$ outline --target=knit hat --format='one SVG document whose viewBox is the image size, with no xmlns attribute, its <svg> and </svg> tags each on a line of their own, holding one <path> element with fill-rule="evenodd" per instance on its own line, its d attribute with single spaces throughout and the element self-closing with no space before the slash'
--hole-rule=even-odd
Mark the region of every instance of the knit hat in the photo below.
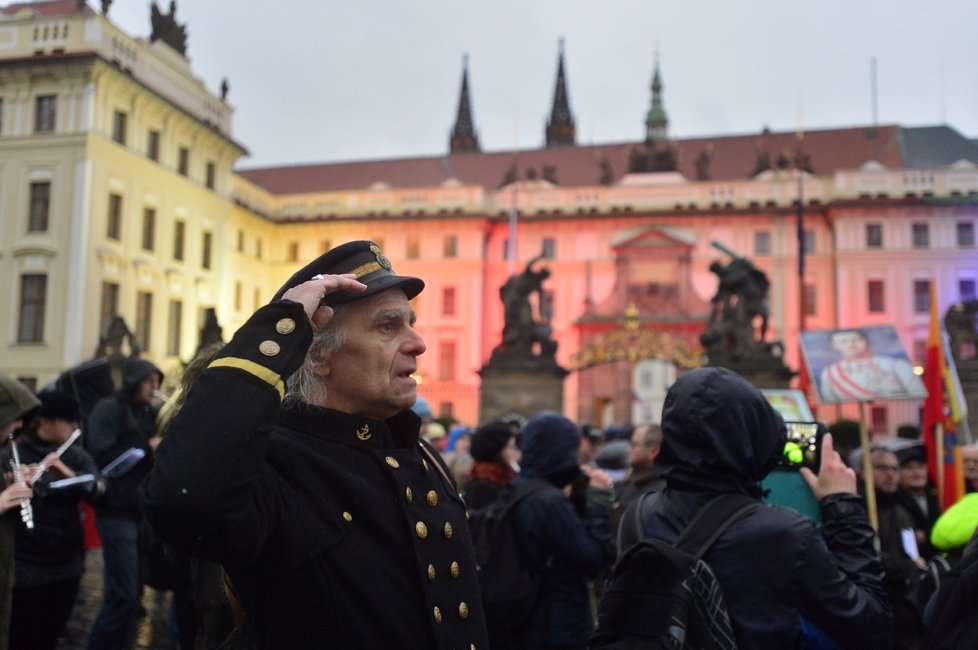
<svg viewBox="0 0 978 650">
<path fill-rule="evenodd" d="M 44 417 L 51 419 L 60 419 L 78 422 L 81 417 L 79 403 L 71 396 L 61 392 L 56 392 L 52 391 L 39 394 L 41 405 L 38 415 Z"/>
<path fill-rule="evenodd" d="M 4 373 L 0 373 L 0 428 L 12 422 L 19 419 L 38 406 L 40 402 L 29 389 L 16 379 Z"/>
<path fill-rule="evenodd" d="M 926 451 L 923 444 L 917 444 L 897 451 L 896 454 L 901 467 L 912 461 L 927 463 Z"/>
<path fill-rule="evenodd" d="M 501 421 L 494 421 L 477 428 L 472 436 L 470 447 L 470 455 L 477 461 L 483 461 L 490 462 L 496 460 L 514 434 L 513 430 L 509 424 Z"/>
</svg>

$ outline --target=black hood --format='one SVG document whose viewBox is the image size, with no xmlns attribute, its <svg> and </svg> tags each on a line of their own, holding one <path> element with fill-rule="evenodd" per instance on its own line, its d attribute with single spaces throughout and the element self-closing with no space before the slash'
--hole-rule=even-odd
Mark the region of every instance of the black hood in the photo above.
<svg viewBox="0 0 978 650">
<path fill-rule="evenodd" d="M 141 382 L 149 377 L 154 373 L 158 375 L 160 382 L 162 382 L 163 374 L 154 364 L 147 360 L 136 358 L 126 359 L 123 369 L 121 392 L 127 395 L 131 395 L 135 389 Z"/>
<path fill-rule="evenodd" d="M 563 416 L 551 413 L 543 413 L 535 416 L 528 422 L 522 433 L 523 442 L 520 463 L 520 476 L 528 478 L 544 478 L 560 486 L 568 484 L 580 473 L 578 457 L 581 435 L 580 429 L 570 420 Z"/>
<path fill-rule="evenodd" d="M 665 399 L 662 418 L 663 438 L 660 452 L 655 461 L 655 471 L 674 489 L 715 492 L 738 492 L 756 496 L 760 494 L 758 484 L 775 466 L 782 453 L 786 439 L 786 430 L 783 420 L 758 389 L 737 374 L 726 368 L 698 368 L 682 375 L 670 388 Z"/>
</svg>

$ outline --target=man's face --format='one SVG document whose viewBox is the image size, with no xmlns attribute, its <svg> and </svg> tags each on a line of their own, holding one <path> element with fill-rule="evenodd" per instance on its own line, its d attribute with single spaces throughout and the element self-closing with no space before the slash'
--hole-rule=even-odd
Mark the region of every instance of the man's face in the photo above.
<svg viewBox="0 0 978 650">
<path fill-rule="evenodd" d="M 411 376 L 417 369 L 417 357 L 425 352 L 426 346 L 421 336 L 413 329 L 416 317 L 403 291 L 391 289 L 352 303 L 337 317 L 342 320 L 337 324 L 345 330 L 345 341 L 320 367 L 326 386 L 325 407 L 356 415 L 374 418 L 387 418 L 412 406 L 416 400 L 416 380 Z"/>
<path fill-rule="evenodd" d="M 845 358 L 855 357 L 865 353 L 868 347 L 868 344 L 865 338 L 857 332 L 844 332 L 835 334 L 831 338 L 832 346 Z"/>
<path fill-rule="evenodd" d="M 965 478 L 971 480 L 978 479 L 978 447 L 970 446 L 960 448 L 960 454 L 962 459 Z"/>
<path fill-rule="evenodd" d="M 643 426 L 637 428 L 633 433 L 630 440 L 631 444 L 629 452 L 629 461 L 630 467 L 634 470 L 646 470 L 651 468 L 659 450 L 658 446 L 649 445 L 646 441 L 646 434 L 648 427 Z"/>
<path fill-rule="evenodd" d="M 133 402 L 142 405 L 148 405 L 152 403 L 156 396 L 160 385 L 159 376 L 153 372 L 150 376 L 140 382 L 133 393 Z"/>
<path fill-rule="evenodd" d="M 902 465 L 900 472 L 899 485 L 909 492 L 918 492 L 926 488 L 928 479 L 926 463 L 918 460 L 910 460 Z"/>
<path fill-rule="evenodd" d="M 882 492 L 888 494 L 896 493 L 899 485 L 900 467 L 896 455 L 891 452 L 880 450 L 872 452 L 872 459 L 874 482 L 876 487 Z"/>
</svg>

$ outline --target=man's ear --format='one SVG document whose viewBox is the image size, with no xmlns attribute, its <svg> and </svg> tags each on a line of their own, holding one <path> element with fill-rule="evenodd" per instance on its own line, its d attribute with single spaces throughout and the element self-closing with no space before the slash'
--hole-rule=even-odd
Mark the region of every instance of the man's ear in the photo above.
<svg viewBox="0 0 978 650">
<path fill-rule="evenodd" d="M 650 461 L 654 461 L 654 460 L 658 455 L 660 451 L 661 447 L 659 446 L 653 446 L 652 448 L 651 446 L 649 453 L 650 457 Z"/>
<path fill-rule="evenodd" d="M 316 363 L 311 364 L 311 369 L 313 373 L 319 376 L 324 380 L 330 377 L 331 371 L 330 361 L 328 358 Z"/>
</svg>

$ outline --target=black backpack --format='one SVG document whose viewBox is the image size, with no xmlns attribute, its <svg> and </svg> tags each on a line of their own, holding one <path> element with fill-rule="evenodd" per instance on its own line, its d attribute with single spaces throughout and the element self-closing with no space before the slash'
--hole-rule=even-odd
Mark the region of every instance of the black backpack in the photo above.
<svg viewBox="0 0 978 650">
<path fill-rule="evenodd" d="M 615 566 L 602 594 L 598 609 L 597 629 L 591 636 L 589 647 L 593 650 L 646 650 L 659 649 L 682 650 L 734 650 L 736 645 L 721 588 L 712 570 L 702 557 L 728 526 L 748 511 L 762 506 L 757 500 L 740 494 L 724 494 L 708 502 L 696 515 L 674 546 L 657 539 L 643 539 L 641 520 L 642 504 L 648 499 L 657 499 L 660 493 L 647 493 L 635 502 L 622 517 L 622 529 L 619 535 L 619 548 L 628 548 Z"/>
<path fill-rule="evenodd" d="M 978 551 L 962 557 L 943 577 L 933 607 L 933 615 L 927 626 L 927 631 L 921 648 L 928 650 L 955 650 L 961 648 L 978 648 L 978 627 L 975 623 L 974 617 L 975 605 L 978 601 Z"/>
<path fill-rule="evenodd" d="M 496 499 L 484 507 L 469 511 L 469 526 L 473 540 L 484 609 L 492 648 L 510 648 L 528 625 L 543 592 L 547 567 L 529 566 L 521 546 L 513 515 L 515 506 L 530 495 L 552 487 L 547 481 L 531 479 L 522 481 L 516 489 L 511 484 L 502 489 Z"/>
</svg>

